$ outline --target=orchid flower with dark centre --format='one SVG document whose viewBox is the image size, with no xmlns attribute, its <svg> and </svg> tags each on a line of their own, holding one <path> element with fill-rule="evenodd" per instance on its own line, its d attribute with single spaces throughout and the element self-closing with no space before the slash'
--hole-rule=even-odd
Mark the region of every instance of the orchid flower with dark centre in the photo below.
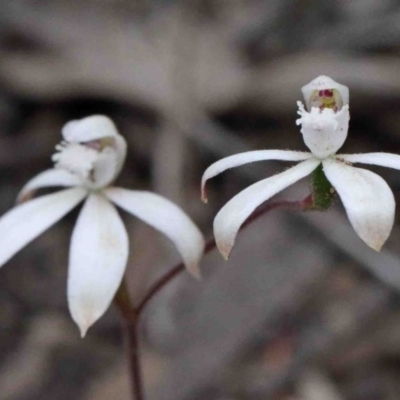
<svg viewBox="0 0 400 400">
<path fill-rule="evenodd" d="M 252 151 L 230 156 L 220 160 L 208 167 L 202 178 L 202 200 L 207 202 L 206 181 L 230 168 L 257 161 L 267 160 L 302 161 L 297 165 L 281 173 L 253 184 L 230 200 L 218 213 L 214 221 L 214 233 L 218 248 L 224 257 L 228 258 L 241 225 L 259 205 L 287 187 L 312 173 L 321 167 L 324 175 L 340 196 L 351 224 L 360 238 L 372 249 L 379 251 L 391 232 L 394 220 L 395 204 L 393 193 L 385 181 L 378 175 L 370 171 L 352 166 L 353 163 L 362 163 L 400 169 L 400 155 L 387 153 L 345 154 L 336 154 L 346 140 L 350 116 L 349 111 L 349 89 L 326 76 L 320 76 L 302 88 L 306 106 L 298 102 L 300 118 L 296 122 L 301 128 L 304 142 L 311 152 L 306 152 L 279 150 L 268 150 Z"/>
<path fill-rule="evenodd" d="M 167 236 L 175 245 L 181 256 L 188 271 L 198 278 L 200 274 L 198 265 L 204 251 L 204 239 L 198 228 L 182 210 L 170 201 L 154 193 L 143 191 L 134 191 L 110 186 L 119 174 L 126 156 L 126 143 L 123 137 L 119 135 L 113 122 L 105 116 L 98 115 L 70 122 L 61 129 L 64 141 L 56 147 L 57 153 L 52 157 L 56 167 L 41 173 L 28 182 L 22 189 L 18 197 L 19 202 L 24 202 L 0 217 L 0 266 L 6 263 L 13 255 L 70 211 L 81 202 L 86 199 L 73 231 L 70 247 L 70 252 L 67 293 L 69 309 L 83 336 L 91 325 L 106 311 L 113 299 L 124 275 L 128 257 L 128 235 L 121 219 L 113 203 L 147 223 Z M 30 200 L 37 189 L 56 186 L 70 187 L 61 191 Z"/>
</svg>

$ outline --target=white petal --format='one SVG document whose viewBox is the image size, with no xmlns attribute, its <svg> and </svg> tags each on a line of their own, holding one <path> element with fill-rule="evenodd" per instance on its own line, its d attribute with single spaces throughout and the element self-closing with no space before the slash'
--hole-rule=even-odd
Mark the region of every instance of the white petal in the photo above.
<svg viewBox="0 0 400 400">
<path fill-rule="evenodd" d="M 218 213 L 214 221 L 214 233 L 218 248 L 223 256 L 227 259 L 233 246 L 237 234 L 241 226 L 245 221 L 258 206 L 282 190 L 304 177 L 310 174 L 321 162 L 314 158 L 303 162 L 281 173 L 258 182 L 245 189 L 228 202 Z"/>
<path fill-rule="evenodd" d="M 39 174 L 26 183 L 19 193 L 17 198 L 17 202 L 22 202 L 28 200 L 34 196 L 36 190 L 46 187 L 52 187 L 61 186 L 66 187 L 79 185 L 81 182 L 78 177 L 65 170 L 57 169 L 51 169 L 43 172 Z"/>
<path fill-rule="evenodd" d="M 82 338 L 86 333 L 87 329 L 99 318 L 103 315 L 112 301 L 123 277 L 126 266 L 128 254 L 128 239 L 126 230 L 116 209 L 103 195 L 94 193 L 89 196 L 82 209 L 74 229 L 71 242 L 68 278 L 68 303 L 72 317 L 79 327 Z"/>
<path fill-rule="evenodd" d="M 362 169 L 353 167 L 337 160 L 328 159 L 323 162 L 325 175 L 337 191 L 342 201 L 347 213 L 349 219 L 356 232 L 363 241 L 374 250 L 379 251 L 391 232 L 394 220 L 395 204 L 393 193 L 385 181 L 375 173 Z"/>
<path fill-rule="evenodd" d="M 359 163 L 375 165 L 396 169 L 400 169 L 400 155 L 388 153 L 366 153 L 362 154 L 346 154 L 336 155 L 336 157 L 345 161 L 353 163 Z"/>
<path fill-rule="evenodd" d="M 222 159 L 214 163 L 207 168 L 203 175 L 201 184 L 202 200 L 207 203 L 207 196 L 205 186 L 207 180 L 223 172 L 228 169 L 257 161 L 270 160 L 293 161 L 302 161 L 310 158 L 313 156 L 308 152 L 291 151 L 279 150 L 260 150 L 256 151 L 251 151 L 230 156 Z"/>
<path fill-rule="evenodd" d="M 108 137 L 112 137 L 119 136 L 118 132 L 112 120 L 106 116 L 102 115 L 94 115 L 78 120 L 73 120 L 64 125 L 62 129 L 62 135 L 67 142 L 85 142 L 92 141 Z"/>
<path fill-rule="evenodd" d="M 127 190 L 120 188 L 109 188 L 104 190 L 104 192 L 110 200 L 120 207 L 139 218 L 164 234 L 173 242 L 180 254 L 188 271 L 197 278 L 200 276 L 199 263 L 204 251 L 204 239 L 201 233 L 197 227 L 192 221 L 180 208 L 170 201 L 163 197 L 152 192 Z"/>
<path fill-rule="evenodd" d="M 87 194 L 86 190 L 79 188 L 73 188 L 38 198 L 17 206 L 0 218 L 0 266 L 6 262 L 17 252 L 35 238 L 59 220 L 80 202 Z"/>
<path fill-rule="evenodd" d="M 309 102 L 312 95 L 315 90 L 336 89 L 340 94 L 344 105 L 349 104 L 349 91 L 348 87 L 340 84 L 335 81 L 331 78 L 327 76 L 319 76 L 312 81 L 308 84 L 302 87 L 301 91 L 302 91 L 307 106 L 309 109 Z"/>
</svg>

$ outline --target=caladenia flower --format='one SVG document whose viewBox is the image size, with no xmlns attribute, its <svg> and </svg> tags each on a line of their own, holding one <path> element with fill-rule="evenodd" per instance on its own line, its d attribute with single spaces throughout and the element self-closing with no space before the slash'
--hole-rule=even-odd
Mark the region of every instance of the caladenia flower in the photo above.
<svg viewBox="0 0 400 400">
<path fill-rule="evenodd" d="M 320 76 L 302 88 L 306 106 L 298 102 L 300 118 L 296 122 L 301 128 L 304 141 L 311 152 L 306 152 L 279 150 L 268 150 L 252 151 L 230 156 L 220 160 L 208 167 L 202 178 L 202 200 L 207 202 L 206 181 L 211 178 L 230 168 L 257 161 L 267 160 L 300 161 L 297 165 L 271 177 L 262 180 L 248 187 L 233 198 L 219 211 L 214 221 L 214 233 L 219 250 L 225 258 L 229 256 L 239 229 L 242 224 L 259 205 L 290 185 L 311 174 L 313 174 L 312 209 L 323 210 L 331 206 L 334 190 L 340 196 L 350 222 L 359 237 L 374 250 L 379 251 L 391 232 L 394 220 L 395 204 L 393 193 L 385 181 L 379 176 L 371 171 L 354 167 L 353 163 L 369 164 L 400 169 L 400 155 L 385 153 L 347 154 L 336 154 L 345 141 L 348 133 L 349 116 L 349 89 L 326 76 Z"/>
<path fill-rule="evenodd" d="M 204 239 L 198 228 L 181 209 L 168 200 L 156 194 L 145 191 L 136 191 L 110 186 L 120 172 L 126 156 L 126 143 L 123 137 L 119 135 L 113 122 L 105 116 L 98 115 L 67 123 L 62 129 L 63 141 L 56 147 L 57 153 L 53 156 L 54 168 L 41 173 L 28 182 L 22 189 L 18 197 L 20 204 L 0 218 L 0 267 L 4 264 L 20 249 L 60 219 L 86 198 L 73 231 L 70 248 L 67 294 L 69 309 L 83 336 L 91 325 L 106 311 L 113 299 L 124 275 L 128 257 L 128 235 L 121 219 L 113 203 L 142 220 L 163 233 L 173 242 L 183 259 L 188 271 L 194 276 L 199 277 L 199 262 L 204 250 Z M 32 196 L 39 188 L 62 186 L 69 188 L 31 200 Z"/>
</svg>

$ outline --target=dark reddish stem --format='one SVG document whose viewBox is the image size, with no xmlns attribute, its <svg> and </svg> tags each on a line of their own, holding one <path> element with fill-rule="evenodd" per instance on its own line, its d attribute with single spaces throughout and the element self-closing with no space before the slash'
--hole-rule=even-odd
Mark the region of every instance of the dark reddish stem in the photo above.
<svg viewBox="0 0 400 400">
<path fill-rule="evenodd" d="M 240 229 L 241 230 L 249 225 L 261 216 L 274 209 L 279 208 L 283 208 L 302 211 L 312 209 L 312 201 L 311 194 L 304 199 L 299 201 L 284 201 L 286 200 L 272 202 L 268 203 L 254 211 L 252 215 L 247 219 Z M 139 304 L 135 308 L 137 314 L 140 315 L 147 304 L 167 283 L 173 279 L 185 269 L 184 263 L 180 263 L 156 281 L 147 291 L 147 292 Z M 208 253 L 216 248 L 216 243 L 215 239 L 210 239 L 206 244 L 204 254 Z"/>
<path fill-rule="evenodd" d="M 153 297 L 185 269 L 184 263 L 180 263 L 173 268 L 154 283 L 147 291 L 143 298 L 137 306 L 133 306 L 129 296 L 127 285 L 125 279 L 121 284 L 114 301 L 123 316 L 127 342 L 129 351 L 130 371 L 132 379 L 132 388 L 136 400 L 144 400 L 141 373 L 138 340 L 138 324 L 139 318 L 144 309 Z M 313 205 L 312 196 L 310 195 L 304 199 L 299 201 L 277 201 L 268 203 L 258 208 L 245 222 L 240 229 L 241 230 L 263 215 L 270 211 L 278 208 L 282 208 L 300 211 L 313 210 Z M 211 239 L 206 244 L 204 253 L 208 253 L 216 248 L 216 243 L 215 239 Z"/>
<path fill-rule="evenodd" d="M 124 332 L 126 344 L 128 351 L 128 358 L 132 389 L 135 400 L 144 400 L 143 389 L 143 384 L 141 372 L 141 367 L 139 349 L 138 326 L 138 314 L 133 306 L 129 296 L 128 286 L 126 280 L 124 279 L 115 297 L 114 302 L 122 315 Z"/>
<path fill-rule="evenodd" d="M 132 380 L 132 389 L 135 396 L 135 400 L 144 400 L 142 375 L 139 348 L 139 340 L 137 319 L 133 322 L 126 322 L 126 330 L 128 338 L 128 351 L 129 367 L 131 372 Z"/>
</svg>

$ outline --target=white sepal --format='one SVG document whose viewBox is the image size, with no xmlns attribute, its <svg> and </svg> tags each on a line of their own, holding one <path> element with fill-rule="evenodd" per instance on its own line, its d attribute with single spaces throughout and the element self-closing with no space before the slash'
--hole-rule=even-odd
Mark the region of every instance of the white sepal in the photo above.
<svg viewBox="0 0 400 400">
<path fill-rule="evenodd" d="M 302 161 L 311 158 L 313 155 L 307 152 L 279 150 L 259 150 L 257 151 L 252 151 L 236 154 L 222 159 L 210 165 L 203 174 L 201 184 L 201 196 L 203 201 L 207 202 L 206 184 L 207 180 L 223 172 L 228 169 L 250 163 L 259 161 L 270 160 L 293 161 Z"/>
<path fill-rule="evenodd" d="M 197 227 L 187 215 L 176 205 L 162 196 L 146 191 L 135 191 L 119 188 L 108 188 L 103 191 L 107 197 L 118 206 L 137 217 L 164 234 L 174 243 L 183 260 L 188 271 L 198 279 L 200 276 L 199 263 L 204 251 L 204 239 L 201 233 Z"/>
<path fill-rule="evenodd" d="M 68 280 L 68 304 L 73 319 L 79 327 L 82 338 L 86 333 L 87 329 L 99 318 L 103 315 L 111 303 L 122 280 L 126 266 L 128 255 L 128 238 L 126 230 L 116 209 L 105 197 L 97 193 L 93 193 L 87 199 L 81 211 L 74 229 L 71 241 Z"/>
<path fill-rule="evenodd" d="M 118 132 L 112 120 L 104 115 L 94 115 L 77 120 L 73 120 L 65 124 L 62 129 L 62 135 L 65 141 L 70 142 L 82 143 L 83 142 L 88 142 L 105 138 L 119 136 Z"/>
<path fill-rule="evenodd" d="M 379 153 L 350 154 L 339 154 L 335 156 L 335 158 L 344 160 L 344 161 L 352 163 L 358 163 L 374 165 L 386 167 L 400 170 L 400 155 L 389 153 L 383 153 L 379 152 Z"/>
<path fill-rule="evenodd" d="M 321 162 L 313 158 L 301 163 L 281 173 L 260 181 L 250 186 L 231 199 L 219 212 L 214 220 L 214 234 L 217 244 L 219 250 L 226 260 L 228 258 L 234 243 L 237 234 L 241 226 L 245 221 L 258 206 L 273 196 L 277 193 L 311 173 Z"/>
<path fill-rule="evenodd" d="M 354 229 L 360 238 L 369 246 L 374 250 L 379 251 L 391 232 L 394 220 L 395 208 L 395 202 L 393 194 L 386 182 L 378 175 L 370 171 L 350 166 L 338 160 L 332 159 L 326 159 L 323 163 L 324 172 L 327 178 L 338 192 L 344 206 L 349 219 Z"/>
<path fill-rule="evenodd" d="M 72 188 L 38 198 L 19 205 L 12 209 L 0 218 L 0 235 L 1 239 L 0 254 L 0 266 L 7 262 L 13 255 L 59 220 L 79 203 L 82 201 L 87 194 L 87 190 L 80 188 Z"/>
<path fill-rule="evenodd" d="M 61 187 L 77 186 L 83 182 L 76 176 L 65 170 L 57 169 L 51 169 L 43 172 L 37 175 L 26 183 L 19 193 L 17 197 L 17 202 L 19 203 L 28 200 L 34 196 L 35 192 L 39 189 L 47 187 L 52 187 L 63 186 Z"/>
</svg>

